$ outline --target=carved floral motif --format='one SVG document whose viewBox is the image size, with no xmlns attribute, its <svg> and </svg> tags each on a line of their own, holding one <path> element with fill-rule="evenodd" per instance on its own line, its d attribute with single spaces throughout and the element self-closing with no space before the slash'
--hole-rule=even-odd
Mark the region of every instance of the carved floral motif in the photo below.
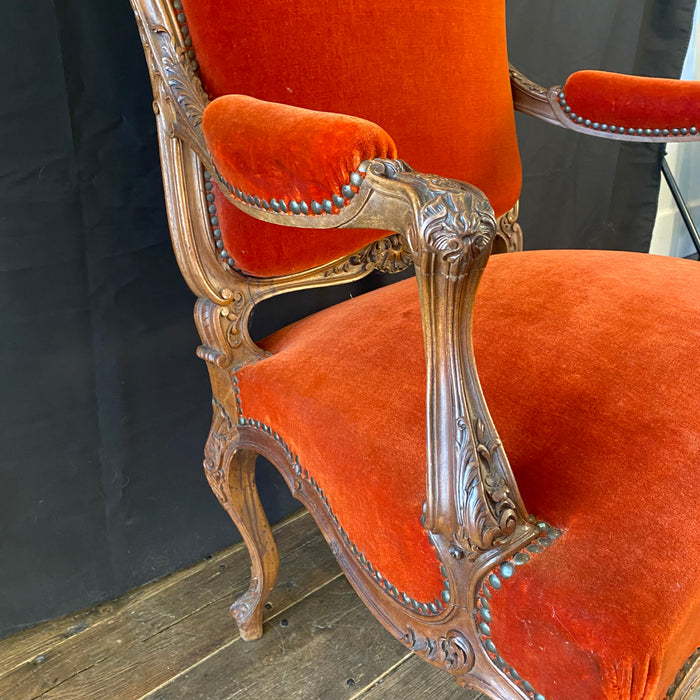
<svg viewBox="0 0 700 700">
<path fill-rule="evenodd" d="M 444 263 L 466 263 L 480 255 L 490 244 L 496 230 L 496 223 L 492 208 L 485 195 L 471 185 L 437 176 L 418 173 L 412 170 L 402 161 L 382 160 L 373 161 L 370 167 L 370 173 L 405 184 L 413 199 L 414 220 L 407 233 L 413 250 L 418 251 L 424 249 L 439 256 Z"/>
<path fill-rule="evenodd" d="M 212 399 L 213 416 L 212 423 L 204 451 L 205 457 L 203 464 L 208 482 L 220 502 L 225 505 L 228 501 L 227 488 L 227 476 L 222 464 L 223 453 L 230 442 L 236 430 L 235 424 L 228 414 L 224 406 L 215 399 Z"/>
<path fill-rule="evenodd" d="M 507 483 L 494 466 L 494 456 L 497 450 L 503 449 L 499 438 L 488 439 L 484 422 L 478 416 L 474 421 L 474 430 L 471 434 L 466 418 L 460 416 L 457 420 L 456 464 L 457 468 L 455 495 L 455 504 L 459 525 L 456 533 L 458 542 L 473 552 L 481 551 L 499 543 L 499 539 L 514 531 L 516 524 L 515 505 L 511 497 Z"/>
<path fill-rule="evenodd" d="M 402 237 L 397 234 L 393 234 L 370 245 L 350 256 L 341 263 L 325 273 L 326 277 L 349 274 L 354 274 L 376 270 L 390 274 L 397 273 L 407 268 L 412 262 L 412 256 Z"/>
</svg>

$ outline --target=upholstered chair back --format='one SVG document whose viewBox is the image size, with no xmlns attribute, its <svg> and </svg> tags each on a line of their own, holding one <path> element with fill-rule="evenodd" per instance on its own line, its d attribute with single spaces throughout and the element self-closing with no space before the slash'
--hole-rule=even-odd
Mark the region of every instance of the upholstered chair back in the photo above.
<svg viewBox="0 0 700 700">
<path fill-rule="evenodd" d="M 268 0 L 173 0 L 181 27 L 198 63 L 202 81 L 211 100 L 225 94 L 241 94 L 309 109 L 350 114 L 377 123 L 394 139 L 399 157 L 419 171 L 435 173 L 473 183 L 488 195 L 498 216 L 516 204 L 521 180 L 506 49 L 505 0 L 369 0 L 306 2 L 287 2 Z M 217 191 L 215 204 L 225 243 L 238 269 L 262 277 L 306 269 L 323 262 L 353 250 L 376 238 L 376 232 L 348 231 L 341 236 L 324 231 L 308 231 L 303 235 L 244 216 Z"/>
</svg>

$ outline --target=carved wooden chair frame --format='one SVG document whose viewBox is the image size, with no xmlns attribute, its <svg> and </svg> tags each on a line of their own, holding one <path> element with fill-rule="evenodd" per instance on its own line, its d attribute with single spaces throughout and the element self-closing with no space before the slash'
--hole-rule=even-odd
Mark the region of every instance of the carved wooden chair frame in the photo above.
<svg viewBox="0 0 700 700">
<path fill-rule="evenodd" d="M 146 54 L 154 92 L 167 208 L 177 262 L 196 297 L 195 318 L 202 342 L 196 354 L 207 363 L 213 391 L 213 421 L 205 449 L 204 471 L 214 492 L 242 534 L 252 559 L 250 589 L 232 605 L 232 612 L 245 640 L 262 635 L 262 609 L 276 579 L 279 555 L 255 488 L 254 467 L 257 454 L 264 455 L 278 468 L 292 493 L 313 515 L 352 586 L 383 625 L 415 653 L 453 674 L 461 685 L 473 687 L 496 699 L 533 699 L 532 692 L 492 661 L 482 611 L 487 604 L 482 580 L 506 573 L 514 557 L 537 538 L 544 547 L 561 533 L 528 515 L 481 391 L 472 349 L 471 314 L 478 282 L 490 253 L 521 250 L 522 240 L 516 208 L 497 220 L 486 197 L 474 187 L 460 182 L 415 172 L 403 161 L 378 159 L 364 164 L 360 190 L 339 213 L 313 217 L 285 215 L 235 197 L 215 169 L 201 130 L 202 113 L 208 101 L 182 36 L 172 4 L 158 0 L 131 0 Z M 423 524 L 441 560 L 445 586 L 441 600 L 428 605 L 403 597 L 362 559 L 327 505 L 326 497 L 271 427 L 239 416 L 235 369 L 265 356 L 248 335 L 248 320 L 255 303 L 282 293 L 358 280 L 374 270 L 396 272 L 414 263 L 421 303 L 427 363 L 427 480 Z M 375 228 L 396 233 L 352 254 L 307 271 L 274 278 L 252 278 L 230 267 L 213 244 L 207 195 L 216 184 L 239 209 L 254 217 L 287 226 L 311 228 Z M 542 88 L 511 68 L 514 108 L 557 125 L 587 133 L 589 126 L 568 118 L 561 106 L 561 87 Z M 681 672 L 667 697 L 681 700 L 700 685 L 700 659 L 692 658 Z M 598 135 L 620 140 L 675 141 L 667 135 L 607 133 Z M 682 140 L 700 138 L 692 133 Z"/>
</svg>

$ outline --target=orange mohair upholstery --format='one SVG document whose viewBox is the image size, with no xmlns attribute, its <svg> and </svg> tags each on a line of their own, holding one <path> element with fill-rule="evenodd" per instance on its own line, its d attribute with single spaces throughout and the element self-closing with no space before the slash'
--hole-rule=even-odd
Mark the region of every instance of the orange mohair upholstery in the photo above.
<svg viewBox="0 0 700 700">
<path fill-rule="evenodd" d="M 694 359 L 700 347 L 700 266 L 695 262 L 629 253 L 543 251 L 497 256 L 489 262 L 478 296 L 475 315 L 475 349 L 484 391 L 530 513 L 563 530 L 563 535 L 491 592 L 491 637 L 503 659 L 548 700 L 649 700 L 662 698 L 684 661 L 700 644 L 700 528 L 696 527 L 700 487 L 697 471 L 700 460 L 700 379 Z M 418 295 L 412 279 L 340 304 L 279 331 L 263 343 L 273 355 L 237 371 L 243 415 L 262 421 L 280 433 L 321 488 L 350 539 L 398 589 L 425 601 L 441 592 L 440 565 L 419 523 L 425 492 L 425 372 Z"/>
<path fill-rule="evenodd" d="M 396 148 L 390 136 L 375 124 L 355 117 L 309 110 L 276 103 L 266 102 L 244 95 L 227 95 L 214 100 L 205 109 L 202 125 L 207 144 L 219 172 L 231 187 L 262 200 L 282 201 L 286 207 L 293 201 L 315 202 L 319 207 L 324 200 L 333 203 L 334 196 L 348 203 L 358 188 L 350 183 L 351 174 L 355 172 L 363 161 L 375 158 L 396 158 Z M 343 196 L 343 186 L 349 187 L 352 196 Z M 338 206 L 333 206 L 331 213 L 338 213 Z M 375 233 L 375 238 L 382 238 L 382 233 Z M 306 215 L 314 215 L 314 211 L 307 211 Z"/>
<path fill-rule="evenodd" d="M 181 21 L 194 49 L 206 91 L 212 99 L 227 94 L 247 95 L 270 102 L 359 117 L 381 126 L 394 140 L 399 156 L 417 170 L 465 180 L 485 191 L 499 216 L 511 208 L 519 196 L 521 177 L 507 59 L 504 0 L 382 0 L 356 0 L 351 4 L 335 0 L 307 3 L 282 3 L 269 0 L 181 0 L 184 8 Z M 225 245 L 239 269 L 258 276 L 272 276 L 308 268 L 350 252 L 376 238 L 376 232 L 301 232 L 254 220 L 238 210 L 216 192 L 217 217 Z"/>
<path fill-rule="evenodd" d="M 678 130 L 697 131 L 700 127 L 700 81 L 686 81 L 625 75 L 599 71 L 588 70 L 574 73 L 568 79 L 564 88 L 565 104 L 579 117 L 603 125 L 639 129 Z"/>
</svg>

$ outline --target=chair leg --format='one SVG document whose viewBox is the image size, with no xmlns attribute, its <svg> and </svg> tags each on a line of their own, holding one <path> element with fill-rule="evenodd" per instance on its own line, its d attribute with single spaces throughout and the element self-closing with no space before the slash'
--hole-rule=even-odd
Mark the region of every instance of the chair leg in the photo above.
<svg viewBox="0 0 700 700">
<path fill-rule="evenodd" d="M 275 583 L 279 565 L 279 557 L 270 526 L 259 498 L 255 478 L 256 453 L 246 449 L 236 450 L 233 446 L 224 444 L 227 430 L 220 430 L 215 412 L 215 418 L 206 448 L 205 471 L 211 487 L 241 533 L 251 558 L 251 578 L 249 588 L 231 607 L 231 612 L 237 623 L 243 640 L 257 640 L 262 634 L 262 618 L 264 605 Z"/>
<path fill-rule="evenodd" d="M 264 605 L 275 583 L 279 566 L 279 555 L 269 523 L 259 498 L 255 478 L 255 463 L 257 455 L 248 449 L 233 454 L 229 475 L 230 497 L 228 511 L 244 539 L 251 557 L 251 579 L 248 591 L 232 605 L 231 610 L 244 640 L 258 639 L 262 634 L 262 618 Z"/>
</svg>

